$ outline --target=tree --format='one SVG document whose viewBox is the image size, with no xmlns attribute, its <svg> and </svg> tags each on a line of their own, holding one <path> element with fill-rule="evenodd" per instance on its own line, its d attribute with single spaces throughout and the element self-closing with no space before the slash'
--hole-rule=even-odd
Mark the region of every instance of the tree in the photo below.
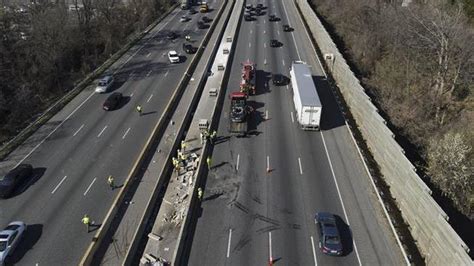
<svg viewBox="0 0 474 266">
<path fill-rule="evenodd" d="M 466 137 L 458 133 L 449 132 L 440 139 L 433 138 L 430 142 L 428 150 L 428 171 L 432 180 L 440 189 L 442 193 L 452 199 L 455 205 L 466 215 L 474 218 L 474 203 L 473 199 L 474 193 L 474 169 L 472 148 L 467 142 Z"/>
</svg>

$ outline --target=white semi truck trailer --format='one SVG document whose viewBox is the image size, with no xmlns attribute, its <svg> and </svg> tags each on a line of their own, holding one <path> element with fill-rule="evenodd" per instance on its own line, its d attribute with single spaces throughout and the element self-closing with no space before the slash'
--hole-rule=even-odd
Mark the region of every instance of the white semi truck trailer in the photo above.
<svg viewBox="0 0 474 266">
<path fill-rule="evenodd" d="M 320 130 L 320 126 L 322 109 L 322 105 L 315 86 L 310 69 L 306 63 L 299 61 L 294 61 L 290 71 L 291 82 L 293 91 L 293 99 L 296 111 L 297 120 L 301 128 L 305 130 Z"/>
</svg>

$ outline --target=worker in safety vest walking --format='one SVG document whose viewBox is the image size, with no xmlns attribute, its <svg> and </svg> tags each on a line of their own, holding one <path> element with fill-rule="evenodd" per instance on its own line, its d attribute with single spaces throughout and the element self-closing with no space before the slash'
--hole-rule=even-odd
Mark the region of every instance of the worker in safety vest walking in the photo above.
<svg viewBox="0 0 474 266">
<path fill-rule="evenodd" d="M 198 190 L 198 199 L 201 200 L 202 200 L 203 195 L 203 191 L 202 188 L 199 187 Z"/>
<path fill-rule="evenodd" d="M 114 177 L 111 175 L 109 175 L 107 179 L 107 182 L 113 191 L 116 187 L 115 186 L 114 180 Z"/>
<path fill-rule="evenodd" d="M 82 219 L 82 223 L 86 225 L 87 229 L 88 234 L 90 231 L 90 224 L 91 226 L 90 218 L 86 213 Z"/>
</svg>

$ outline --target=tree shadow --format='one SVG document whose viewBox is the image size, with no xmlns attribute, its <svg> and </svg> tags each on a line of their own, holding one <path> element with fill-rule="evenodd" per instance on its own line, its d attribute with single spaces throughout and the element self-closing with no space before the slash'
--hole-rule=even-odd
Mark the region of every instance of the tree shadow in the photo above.
<svg viewBox="0 0 474 266">
<path fill-rule="evenodd" d="M 336 221 L 336 225 L 338 229 L 340 234 L 342 247 L 343 251 L 342 256 L 346 256 L 352 252 L 353 252 L 353 242 L 352 233 L 350 228 L 343 220 L 340 216 L 336 215 L 335 214 Z"/>
<path fill-rule="evenodd" d="M 33 249 L 34 245 L 37 243 L 40 238 L 42 234 L 43 229 L 43 225 L 41 224 L 34 224 L 30 225 L 27 225 L 27 227 L 22 239 L 12 255 L 9 259 L 7 265 L 11 263 L 12 264 L 17 264 L 25 255 L 29 250 Z"/>
<path fill-rule="evenodd" d="M 23 181 L 13 192 L 10 196 L 10 197 L 14 197 L 22 193 L 37 182 L 44 174 L 46 170 L 46 168 L 42 167 L 36 167 L 38 168 L 34 168 L 31 177 L 28 179 Z"/>
</svg>

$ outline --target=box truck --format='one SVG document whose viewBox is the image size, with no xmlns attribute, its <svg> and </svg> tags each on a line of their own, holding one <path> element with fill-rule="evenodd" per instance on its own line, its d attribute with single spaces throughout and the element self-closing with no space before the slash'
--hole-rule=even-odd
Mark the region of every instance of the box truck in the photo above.
<svg viewBox="0 0 474 266">
<path fill-rule="evenodd" d="M 290 70 L 290 74 L 293 93 L 293 99 L 296 111 L 296 118 L 301 128 L 305 130 L 319 130 L 322 110 L 322 105 L 315 86 L 310 69 L 307 64 L 301 61 L 293 62 Z"/>
</svg>

